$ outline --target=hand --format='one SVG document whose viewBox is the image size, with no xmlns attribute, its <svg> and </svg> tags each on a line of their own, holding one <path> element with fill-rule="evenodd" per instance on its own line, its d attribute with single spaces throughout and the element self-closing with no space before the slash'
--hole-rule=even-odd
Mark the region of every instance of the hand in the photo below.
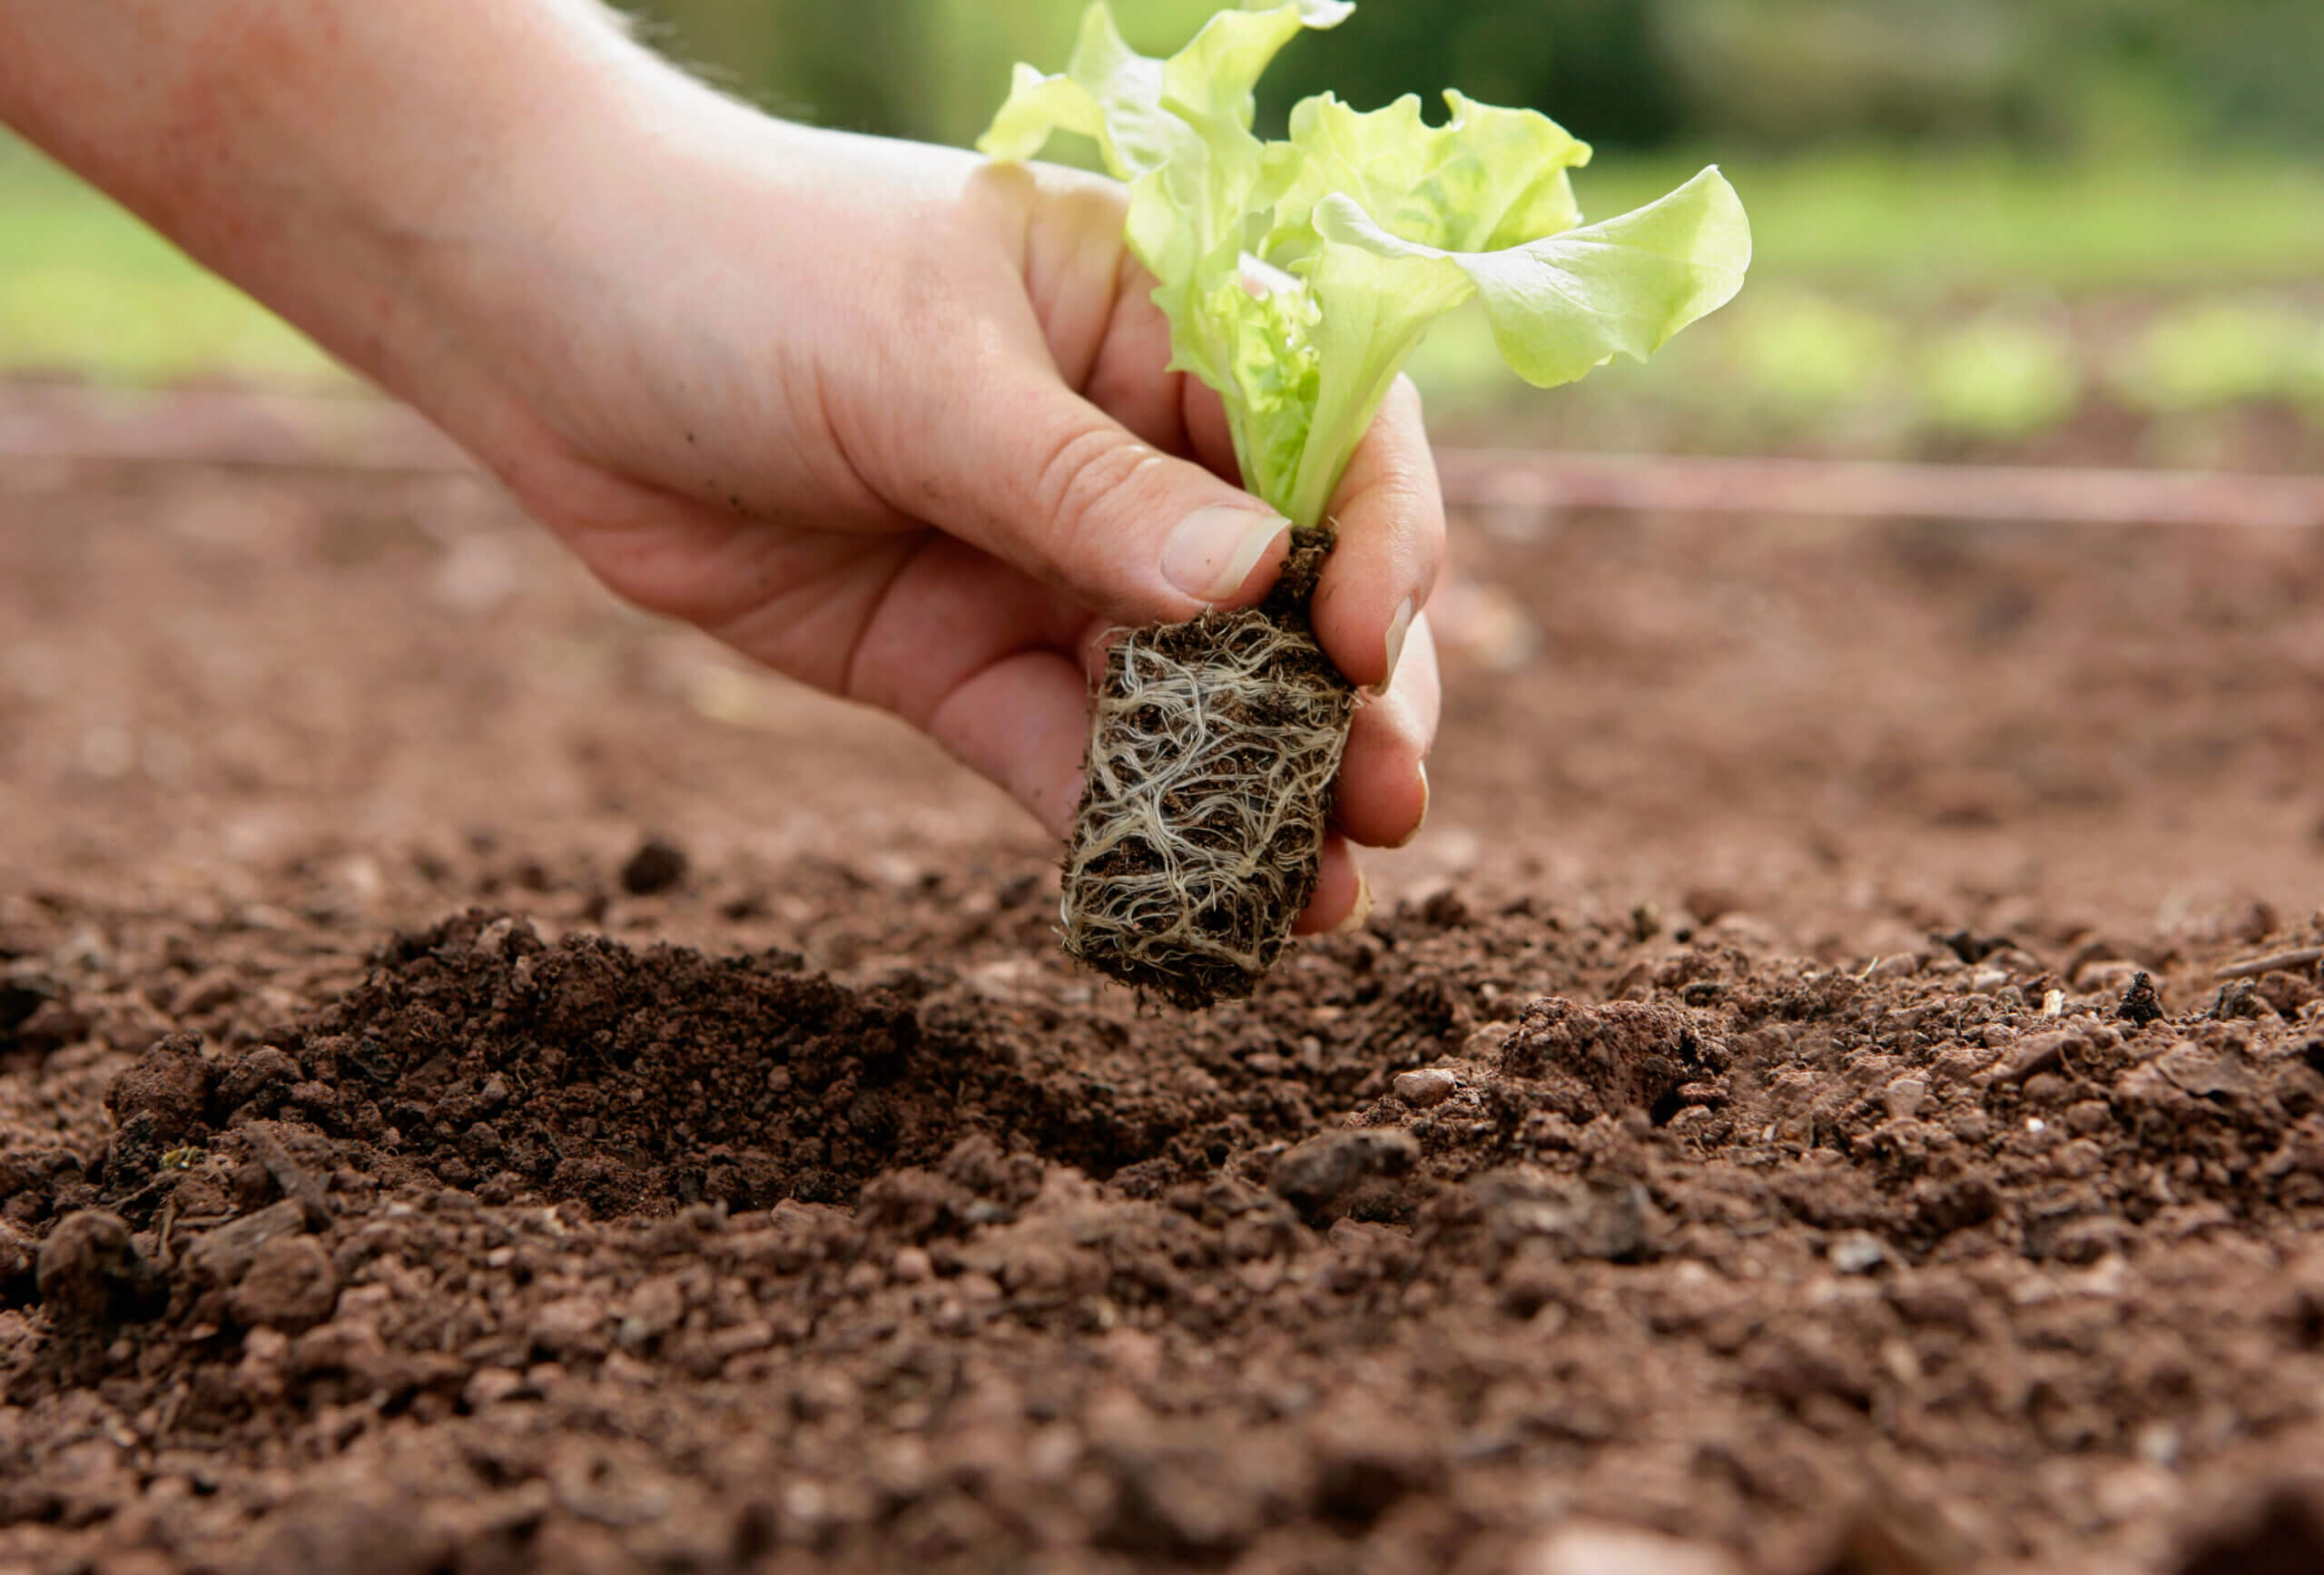
<svg viewBox="0 0 2324 1575">
<path fill-rule="evenodd" d="M 1286 550 L 1280 522 L 1240 488 L 1218 400 L 1195 381 L 1167 371 L 1167 330 L 1121 240 L 1122 194 L 1108 182 L 1058 169 L 996 167 L 964 153 L 792 127 L 729 103 L 654 61 L 580 0 L 89 0 L 63 13 L 36 0 L 0 0 L 0 112 L 435 420 L 478 456 L 618 595 L 701 626 L 780 672 L 901 714 L 1064 834 L 1078 796 L 1088 679 L 1106 629 L 1257 600 Z M 1312 610 L 1324 648 L 1354 683 L 1387 689 L 1356 714 L 1310 929 L 1359 918 L 1366 899 L 1346 843 L 1398 844 L 1419 827 L 1439 694 L 1424 607 L 1443 547 L 1442 506 L 1410 387 L 1393 393 L 1334 500 L 1340 536 Z M 124 57 L 152 64 L 132 83 L 113 69 Z"/>
<path fill-rule="evenodd" d="M 833 693 L 895 711 L 1009 792 L 1061 836 L 1078 797 L 1089 675 L 1109 625 L 1177 619 L 1263 596 L 1286 548 L 1283 521 L 1229 483 L 1236 465 L 1217 397 L 1196 380 L 1167 371 L 1167 329 L 1122 240 L 1119 190 L 1066 170 L 995 167 L 949 151 L 784 127 L 720 106 L 699 134 L 660 149 L 597 202 L 576 270 L 521 263 L 516 276 L 561 281 L 497 330 L 495 363 L 539 428 L 519 445 L 476 447 L 610 587 L 631 601 L 692 621 L 763 663 Z M 1358 710 L 1336 798 L 1337 828 L 1308 928 L 1359 919 L 1366 900 L 1344 841 L 1399 844 L 1419 828 L 1439 696 L 1423 605 L 1442 552 L 1443 516 L 1415 398 L 1407 385 L 1393 395 L 1338 493 L 1340 539 L 1314 605 L 1319 637 L 1353 682 L 1389 688 Z"/>
</svg>

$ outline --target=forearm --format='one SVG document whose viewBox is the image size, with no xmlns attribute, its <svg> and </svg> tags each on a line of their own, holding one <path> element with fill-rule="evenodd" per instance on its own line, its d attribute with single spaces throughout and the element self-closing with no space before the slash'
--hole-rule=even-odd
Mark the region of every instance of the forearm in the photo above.
<svg viewBox="0 0 2324 1575">
<path fill-rule="evenodd" d="M 442 299 L 503 264 L 487 253 L 526 217 L 508 210 L 553 199 L 545 160 L 586 160 L 589 138 L 619 133 L 608 123 L 662 72 L 589 0 L 0 0 L 0 117 L 135 211 L 204 263 L 251 291 L 360 369 L 407 393 L 439 368 L 449 314 Z"/>
</svg>

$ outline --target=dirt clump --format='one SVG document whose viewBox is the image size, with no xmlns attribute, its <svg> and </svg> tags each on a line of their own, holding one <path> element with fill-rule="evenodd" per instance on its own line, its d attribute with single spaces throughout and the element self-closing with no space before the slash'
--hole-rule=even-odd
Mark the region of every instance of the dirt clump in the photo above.
<svg viewBox="0 0 2324 1575">
<path fill-rule="evenodd" d="M 716 959 L 674 948 L 639 952 L 581 936 L 547 947 L 523 923 L 478 912 L 396 942 L 364 985 L 298 1032 L 295 1071 L 271 1046 L 226 1066 L 232 1089 L 281 1088 L 290 1107 L 330 1137 L 357 1140 L 387 1173 L 423 1171 L 446 1183 L 507 1197 L 523 1191 L 584 1202 L 603 1217 L 708 1201 L 743 1211 L 785 1197 L 841 1202 L 889 1166 L 933 1162 L 968 1131 L 1058 1122 L 1064 1129 L 1042 1134 L 1062 1157 L 1101 1166 L 1108 1159 L 1107 1094 L 1094 1088 L 1068 1111 L 1064 1095 L 1029 1081 L 1012 1052 L 978 1033 L 977 1012 L 916 1011 L 914 979 L 865 993 L 804 971 L 795 953 Z"/>
<path fill-rule="evenodd" d="M 120 1324 L 150 1318 L 161 1312 L 162 1279 L 133 1239 L 129 1227 L 118 1216 L 84 1209 L 62 1217 L 40 1244 L 35 1272 L 37 1295 L 63 1334 L 70 1334 L 105 1331 Z"/>
</svg>

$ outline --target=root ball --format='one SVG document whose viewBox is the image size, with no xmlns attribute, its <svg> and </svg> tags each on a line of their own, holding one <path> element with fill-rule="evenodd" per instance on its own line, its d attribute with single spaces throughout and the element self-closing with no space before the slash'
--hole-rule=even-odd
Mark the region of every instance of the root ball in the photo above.
<svg viewBox="0 0 2324 1575">
<path fill-rule="evenodd" d="M 1287 942 L 1293 922 L 1315 892 L 1331 791 L 1346 740 L 1354 694 L 1309 632 L 1302 609 L 1207 612 L 1190 622 L 1128 633 L 1113 647 L 1095 709 L 1087 783 L 1066 861 L 1061 911 L 1065 950 L 1112 977 L 1189 1009 L 1248 995 Z"/>
</svg>

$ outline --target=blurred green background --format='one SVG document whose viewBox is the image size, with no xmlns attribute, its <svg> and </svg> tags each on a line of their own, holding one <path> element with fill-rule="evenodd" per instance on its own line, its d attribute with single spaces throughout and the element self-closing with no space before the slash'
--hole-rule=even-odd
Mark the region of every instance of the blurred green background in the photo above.
<svg viewBox="0 0 2324 1575">
<path fill-rule="evenodd" d="M 1537 396 L 1498 374 L 1477 323 L 1455 319 L 1430 339 L 1418 367 L 1439 420 L 1462 437 L 1594 447 L 2034 458 L 2305 469 L 2324 453 L 2324 0 L 1367 0 L 1346 25 L 1294 44 L 1264 85 L 1263 130 L 1302 94 L 1329 87 L 1360 106 L 1454 84 L 1478 99 L 1541 107 L 1600 150 L 1576 186 L 1593 218 L 1646 201 L 1715 158 L 1743 193 L 1758 241 L 1753 281 L 1735 304 L 1677 340 L 1649 369 L 1618 365 L 1571 389 Z M 144 383 L 211 379 L 305 383 L 340 376 L 304 342 L 26 150 L 0 143 L 0 371 Z M 1063 63 L 1081 0 L 634 0 L 644 33 L 666 53 L 776 113 L 840 127 L 956 143 L 971 139 L 1003 93 L 1011 62 Z M 1116 10 L 1133 42 L 1157 53 L 1176 47 L 1213 7 L 1200 0 L 1120 0 Z"/>
</svg>

